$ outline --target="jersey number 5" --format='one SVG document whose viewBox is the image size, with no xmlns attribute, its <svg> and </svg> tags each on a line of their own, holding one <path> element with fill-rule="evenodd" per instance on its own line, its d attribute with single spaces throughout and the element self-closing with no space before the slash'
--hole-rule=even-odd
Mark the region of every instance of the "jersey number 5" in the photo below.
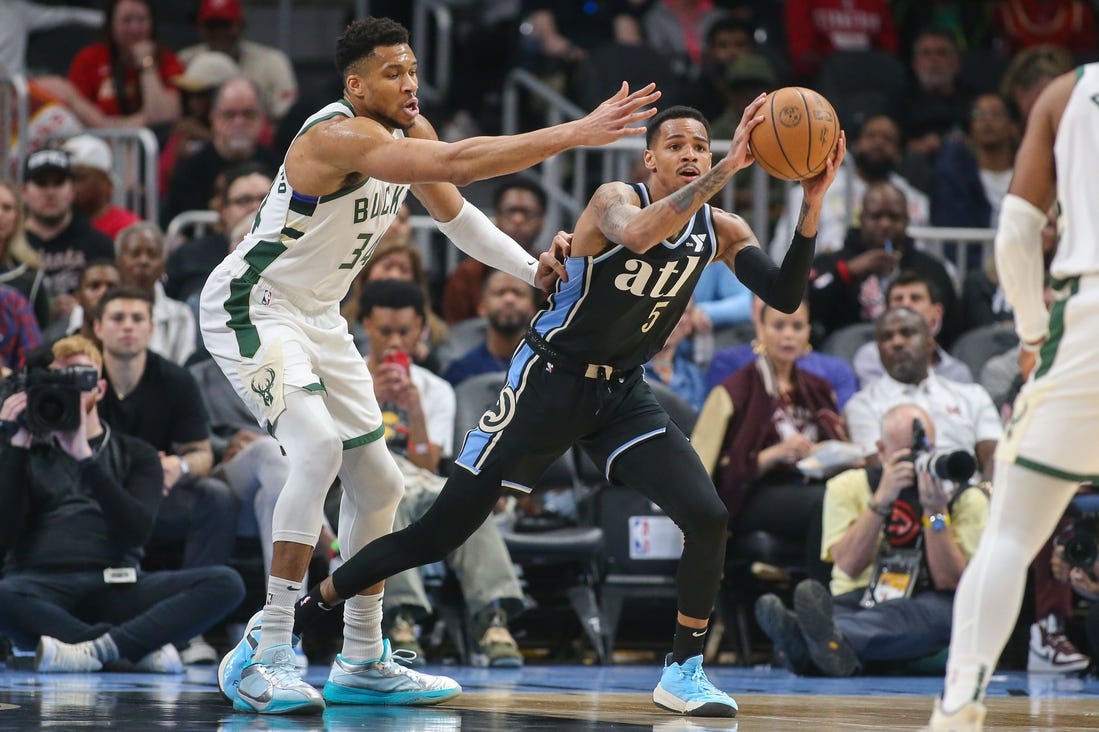
<svg viewBox="0 0 1099 732">
<path fill-rule="evenodd" d="M 651 330 L 662 313 L 663 309 L 667 307 L 670 302 L 666 300 L 657 302 L 649 315 L 646 323 L 641 327 L 641 331 L 646 333 Z"/>
</svg>

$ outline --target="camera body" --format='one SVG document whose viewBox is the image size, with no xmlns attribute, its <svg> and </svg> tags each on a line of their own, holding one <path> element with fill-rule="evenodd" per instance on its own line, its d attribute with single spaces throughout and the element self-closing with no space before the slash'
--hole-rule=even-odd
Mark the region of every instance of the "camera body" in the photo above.
<svg viewBox="0 0 1099 732">
<path fill-rule="evenodd" d="M 971 477 L 976 469 L 976 458 L 966 451 L 943 452 L 933 450 L 927 440 L 924 425 L 919 419 L 913 419 L 913 440 L 910 459 L 914 462 L 916 470 L 929 472 L 941 479 L 950 480 L 956 483 L 963 483 Z"/>
<path fill-rule="evenodd" d="M 1099 515 L 1090 510 L 1082 510 L 1074 504 L 1070 504 L 1065 516 L 1071 516 L 1072 522 L 1057 534 L 1055 544 L 1062 547 L 1065 561 L 1074 568 L 1079 568 L 1090 574 L 1099 558 Z"/>
<path fill-rule="evenodd" d="M 79 427 L 81 420 L 81 393 L 96 388 L 100 377 L 94 367 L 82 365 L 78 365 L 57 369 L 37 367 L 24 370 L 10 377 L 4 385 L 2 399 L 19 392 L 26 392 L 27 406 L 17 421 L 34 435 L 43 436 L 55 431 L 71 431 Z"/>
</svg>

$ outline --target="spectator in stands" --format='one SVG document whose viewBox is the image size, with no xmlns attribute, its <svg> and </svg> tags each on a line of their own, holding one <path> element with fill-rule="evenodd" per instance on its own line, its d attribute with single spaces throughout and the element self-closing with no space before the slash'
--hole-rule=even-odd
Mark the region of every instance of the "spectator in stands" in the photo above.
<svg viewBox="0 0 1099 732">
<path fill-rule="evenodd" d="M 445 379 L 455 387 L 467 378 L 484 373 L 507 371 L 512 356 L 536 311 L 536 292 L 529 284 L 510 274 L 493 269 L 485 279 L 478 310 L 479 317 L 484 318 L 487 324 L 484 342 L 466 352 L 448 366 L 444 375 Z"/>
<path fill-rule="evenodd" d="M 920 275 L 941 293 L 945 316 L 939 336 L 940 344 L 948 348 L 958 332 L 960 314 L 954 284 L 942 261 L 936 257 L 918 249 L 906 233 L 908 223 L 908 206 L 903 191 L 888 181 L 867 187 L 859 216 L 860 227 L 851 229 L 842 251 L 817 256 L 810 277 L 809 295 L 814 326 L 814 337 L 819 339 L 847 325 L 873 321 L 885 310 L 888 285 L 901 270 L 910 270 Z"/>
<path fill-rule="evenodd" d="M 991 45 L 993 26 L 990 6 L 997 0 L 894 0 L 893 5 L 894 24 L 899 34 L 902 56 L 909 57 L 914 45 L 914 40 L 923 29 L 934 26 L 948 33 L 957 47 L 962 50 L 979 49 L 988 49 Z"/>
<path fill-rule="evenodd" d="M 1050 573 L 1055 580 L 1068 586 L 1088 604 L 1085 625 L 1089 651 L 1092 656 L 1099 655 L 1099 601 L 1099 562 L 1092 563 L 1091 567 L 1073 566 L 1064 559 L 1064 536 L 1059 536 L 1053 552 L 1049 555 Z M 1028 671 L 1031 671 L 1032 659 L 1039 655 L 1042 645 L 1055 652 L 1041 665 L 1052 667 L 1048 669 L 1064 672 L 1084 670 L 1090 660 L 1069 643 L 1060 628 L 1064 625 L 1055 625 L 1062 642 L 1042 644 L 1042 635 L 1049 635 L 1049 626 L 1057 622 L 1056 617 L 1049 617 L 1040 627 L 1038 623 L 1031 625 L 1031 641 L 1028 656 Z M 1094 494 L 1086 494 L 1077 497 L 1073 502 L 1085 510 L 1087 518 L 1094 522 L 1096 507 Z"/>
<path fill-rule="evenodd" d="M 543 231 L 546 206 L 546 194 L 538 184 L 521 179 L 510 179 L 499 184 L 494 193 L 493 201 L 494 215 L 493 220 L 497 227 L 535 257 L 544 248 L 539 240 Z M 485 279 L 489 272 L 489 267 L 476 259 L 468 258 L 457 266 L 447 279 L 444 293 L 442 312 L 447 323 L 453 323 L 477 316 L 478 306 Z"/>
<path fill-rule="evenodd" d="M 121 230 L 142 220 L 135 213 L 113 203 L 114 183 L 112 168 L 112 154 L 109 146 L 103 139 L 88 135 L 79 135 L 66 141 L 62 147 L 69 155 L 74 182 L 74 208 L 89 219 L 92 226 L 113 240 Z"/>
<path fill-rule="evenodd" d="M 24 212 L 19 190 L 13 182 L 0 177 L 0 284 L 11 286 L 20 291 L 32 305 L 39 327 L 43 329 L 49 324 L 50 305 L 38 256 L 28 243 L 24 227 Z"/>
<path fill-rule="evenodd" d="M 27 75 L 26 56 L 28 36 L 32 33 L 69 24 L 79 24 L 91 26 L 102 26 L 104 14 L 101 10 L 70 7 L 52 7 L 38 3 L 24 0 L 8 0 L 4 5 L 5 15 L 3 24 L 0 24 L 0 75 L 20 74 Z"/>
<path fill-rule="evenodd" d="M 725 17 L 727 12 L 716 6 L 713 0 L 658 0 L 649 5 L 642 18 L 642 27 L 647 46 L 664 55 L 670 60 L 679 77 L 685 80 L 697 78 L 703 64 L 704 42 L 714 24 Z"/>
<path fill-rule="evenodd" d="M 812 522 L 819 528 L 823 482 L 806 482 L 795 463 L 811 454 L 816 444 L 826 439 L 847 440 L 833 390 L 827 380 L 797 367 L 796 362 L 808 346 L 809 332 L 808 304 L 804 304 L 790 316 L 765 306 L 761 313 L 761 357 L 737 371 L 708 394 L 690 440 L 707 468 L 730 515 L 730 528 L 736 536 L 759 530 L 802 543 L 807 535 L 818 536 Z M 811 543 L 806 548 L 806 567 L 813 565 L 820 547 Z"/>
<path fill-rule="evenodd" d="M 1040 92 L 1050 81 L 1073 68 L 1074 62 L 1072 55 L 1063 47 L 1054 45 L 1042 45 L 1028 48 L 1021 51 L 1013 57 L 1003 76 L 1000 89 L 1001 95 L 1015 105 L 1019 119 L 1026 120 Z"/>
<path fill-rule="evenodd" d="M 26 393 L 9 396 L 0 407 L 0 504 L 5 505 L 0 531 L 6 561 L 0 587 L 0 632 L 24 649 L 38 644 L 36 672 L 88 672 L 128 661 L 132 670 L 157 673 L 181 673 L 184 667 L 174 646 L 209 629 L 232 611 L 245 593 L 237 572 L 223 565 L 172 572 L 142 572 L 139 564 L 162 497 L 163 474 L 154 449 L 141 440 L 111 428 L 94 407 L 105 394 L 107 383 L 101 379 L 95 389 L 81 393 L 80 425 L 74 430 L 34 437 L 15 422 L 26 407 Z M 54 344 L 50 368 L 85 367 L 102 374 L 103 358 L 93 343 L 77 335 Z"/>
<path fill-rule="evenodd" d="M 761 317 L 763 302 L 757 296 L 753 300 L 753 322 L 757 337 L 751 342 L 728 347 L 717 352 L 711 362 L 707 375 L 707 392 L 712 391 L 735 372 L 756 361 L 766 351 L 763 342 Z M 850 364 L 838 357 L 814 351 L 808 344 L 804 351 L 797 356 L 796 369 L 824 378 L 831 386 L 836 396 L 838 408 L 842 409 L 850 397 L 857 389 L 856 376 Z"/>
<path fill-rule="evenodd" d="M 968 126 L 967 116 L 975 92 L 959 79 L 961 56 L 953 34 L 943 28 L 927 27 L 916 36 L 912 54 L 911 67 L 914 83 L 906 97 L 905 130 L 908 152 L 920 156 L 930 163 L 934 161 L 947 141 L 961 138 Z"/>
<path fill-rule="evenodd" d="M 165 267 L 167 278 L 164 284 L 165 293 L 170 297 L 187 303 L 197 311 L 197 298 L 210 273 L 239 242 L 229 240 L 229 235 L 238 223 L 252 218 L 270 189 L 272 178 L 271 170 L 259 162 L 246 162 L 230 168 L 225 175 L 225 194 L 216 197 L 213 209 L 218 213 L 218 227 L 206 234 L 183 243 L 169 255 Z"/>
<path fill-rule="evenodd" d="M 388 279 L 412 281 L 420 287 L 425 300 L 426 324 L 412 354 L 415 362 L 436 373 L 440 372 L 436 350 L 447 340 L 449 333 L 447 326 L 431 308 L 428 282 L 419 249 L 413 246 L 410 239 L 412 229 L 410 224 L 411 212 L 406 202 L 402 204 L 397 217 L 383 236 L 373 254 L 354 283 L 341 309 L 341 313 L 348 322 L 360 353 L 366 353 L 369 347 L 367 334 L 362 330 L 360 314 L 358 310 L 362 288 L 370 281 Z"/>
<path fill-rule="evenodd" d="M 173 126 L 158 159 L 158 175 L 159 189 L 162 193 L 168 190 L 171 177 L 177 164 L 195 154 L 213 139 L 210 116 L 215 93 L 220 86 L 231 79 L 242 75 L 239 66 L 226 54 L 214 50 L 197 54 L 188 62 L 183 74 L 175 79 L 181 95 L 181 117 Z"/>
<path fill-rule="evenodd" d="M 197 328 L 191 310 L 183 303 L 168 297 L 161 282 L 165 267 L 165 254 L 164 235 L 154 223 L 140 222 L 124 229 L 116 239 L 116 260 L 122 284 L 142 289 L 153 295 L 153 332 L 149 348 L 176 364 L 183 365 L 195 349 Z"/>
<path fill-rule="evenodd" d="M 843 247 L 850 228 L 858 225 L 860 208 L 868 186 L 875 183 L 889 182 L 902 191 L 907 204 L 908 221 L 915 226 L 927 225 L 930 220 L 930 206 L 928 196 L 921 192 L 897 172 L 903 150 L 901 130 L 897 122 L 887 115 L 875 115 L 866 120 L 854 138 L 848 158 L 854 162 L 844 166 L 837 174 L 836 181 L 825 196 L 816 248 L 818 254 L 837 251 Z M 788 188 L 784 212 L 777 224 L 771 246 L 772 255 L 782 256 L 796 225 L 802 202 L 801 186 L 792 186 Z"/>
<path fill-rule="evenodd" d="M 816 73 L 823 58 L 834 51 L 879 49 L 894 53 L 899 49 L 889 4 L 886 0 L 785 0 L 786 33 L 793 71 L 802 79 L 809 79 Z"/>
<path fill-rule="evenodd" d="M 32 308 L 29 302 L 20 291 L 13 287 L 0 284 L 0 366 L 13 370 L 21 368 L 26 364 L 27 356 L 41 344 L 42 336 Z"/>
<path fill-rule="evenodd" d="M 89 127 L 137 127 L 154 126 L 174 122 L 180 116 L 180 99 L 173 80 L 182 73 L 183 67 L 172 51 L 158 44 L 155 34 L 155 16 L 153 3 L 148 0 L 111 0 L 107 8 L 104 32 L 107 41 L 92 44 L 79 51 L 71 63 L 68 80 L 58 78 L 38 79 L 57 99 L 68 107 L 82 123 Z"/>
<path fill-rule="evenodd" d="M 954 593 L 961 574 L 976 549 L 989 515 L 989 498 L 985 489 L 964 485 L 951 491 L 927 470 L 916 470 L 911 458 L 915 420 L 922 424 L 928 449 L 946 447 L 936 440 L 936 424 L 928 412 L 913 404 L 903 402 L 888 409 L 881 418 L 877 453 L 882 468 L 849 470 L 828 481 L 824 499 L 822 559 L 834 561 L 830 591 L 814 579 L 803 580 L 794 590 L 794 612 L 787 610 L 777 596 L 768 593 L 756 602 L 756 616 L 762 629 L 774 642 L 777 656 L 796 674 L 816 672 L 831 677 L 850 676 L 860 668 L 877 663 L 895 665 L 934 655 L 949 645 Z M 887 571 L 893 575 L 888 580 L 881 575 Z"/>
<path fill-rule="evenodd" d="M 1094 6 L 1084 0 L 1003 0 L 994 6 L 1000 36 L 1005 43 L 1007 52 L 1012 55 L 1029 48 L 1041 45 L 1051 45 L 1060 47 L 1074 54 L 1094 54 L 1098 41 Z"/>
<path fill-rule="evenodd" d="M 113 244 L 109 238 L 91 226 L 87 218 L 73 209 L 74 192 L 73 178 L 67 153 L 61 150 L 45 149 L 28 155 L 25 166 L 23 197 L 27 215 L 25 226 L 27 241 L 41 261 L 45 287 L 51 299 L 50 321 L 67 318 L 75 303 L 72 296 L 84 267 L 89 260 L 114 257 Z"/>
<path fill-rule="evenodd" d="M 198 28 L 204 42 L 180 51 L 180 57 L 185 64 L 203 52 L 216 51 L 228 55 L 239 65 L 241 73 L 252 81 L 260 91 L 262 103 L 274 122 L 281 118 L 298 97 L 298 87 L 296 77 L 288 56 L 282 50 L 243 39 L 245 24 L 240 0 L 203 0 L 198 13 Z"/>
<path fill-rule="evenodd" d="M 758 50 L 754 35 L 754 29 L 751 24 L 727 16 L 718 19 L 709 25 L 703 50 L 700 71 L 687 94 L 687 98 L 692 106 L 701 111 L 711 121 L 712 133 L 721 115 L 732 105 L 728 80 L 729 67 L 735 61 L 743 57 L 757 54 Z M 714 133 L 715 140 L 732 136 Z"/>
<path fill-rule="evenodd" d="M 171 179 L 167 200 L 168 220 L 183 211 L 209 209 L 215 193 L 217 177 L 231 167 L 247 161 L 257 161 L 276 171 L 280 163 L 269 148 L 258 144 L 257 140 L 264 125 L 264 118 L 257 87 L 245 77 L 237 77 L 226 82 L 218 89 L 211 115 L 213 140 L 197 152 L 177 165 Z"/>
<path fill-rule="evenodd" d="M 367 362 L 374 377 L 374 390 L 383 415 L 386 442 L 405 478 L 405 494 L 398 507 L 393 529 L 398 530 L 421 517 L 441 490 L 445 480 L 437 474 L 441 459 L 451 457 L 456 403 L 454 391 L 446 381 L 409 361 L 409 354 L 424 326 L 425 305 L 421 291 L 414 283 L 400 280 L 374 280 L 363 288 L 360 305 L 363 326 L 371 338 Z M 469 611 L 475 620 L 478 652 L 486 666 L 522 666 L 522 657 L 505 623 L 522 609 L 522 591 L 496 523 L 489 517 L 464 545 L 446 558 L 458 576 Z M 387 634 L 393 647 L 414 650 L 422 659 L 422 651 L 412 630 L 416 619 L 433 612 L 416 568 L 386 579 L 385 616 L 392 618 Z"/>
<path fill-rule="evenodd" d="M 695 311 L 698 307 L 692 302 L 688 306 L 665 342 L 664 347 L 652 357 L 645 367 L 646 375 L 669 387 L 689 404 L 696 413 L 700 409 L 706 396 L 704 371 L 688 354 L 690 349 L 681 349 L 680 345 L 684 343 L 695 334 L 698 317 Z"/>
<path fill-rule="evenodd" d="M 932 368 L 934 344 L 927 322 L 919 313 L 906 307 L 895 307 L 886 311 L 876 322 L 876 339 L 886 374 L 869 386 L 861 389 L 847 403 L 844 412 L 851 440 L 871 450 L 881 437 L 881 424 L 886 411 L 898 404 L 914 402 L 929 413 L 937 426 L 937 448 L 947 451 L 963 450 L 976 455 L 980 471 L 986 479 L 991 477 L 993 452 L 1002 433 L 999 416 L 987 392 L 977 384 L 960 384 L 936 375 Z"/>
<path fill-rule="evenodd" d="M 55 321 L 44 333 L 44 339 L 48 344 L 67 336 L 79 334 L 101 347 L 94 330 L 94 323 L 100 299 L 106 291 L 120 283 L 120 276 L 114 259 L 91 260 L 83 270 L 74 296 L 76 304 L 67 319 Z"/>
<path fill-rule="evenodd" d="M 934 341 L 935 336 L 941 329 L 944 311 L 942 298 L 935 285 L 917 273 L 909 271 L 901 271 L 889 285 L 886 294 L 887 308 L 906 307 L 920 314 L 927 322 L 932 339 L 932 370 L 939 376 L 958 383 L 973 383 L 974 379 L 967 365 L 952 356 Z M 865 388 L 882 377 L 885 373 L 877 343 L 872 341 L 861 346 L 854 355 L 853 363 L 860 387 Z"/>
<path fill-rule="evenodd" d="M 238 503 L 226 483 L 209 476 L 213 461 L 208 417 L 195 381 L 186 370 L 148 349 L 153 333 L 153 295 L 146 290 L 122 285 L 105 293 L 100 300 L 94 329 L 103 346 L 105 376 L 109 387 L 98 406 L 100 414 L 117 432 L 137 437 L 151 444 L 160 454 L 165 498 L 159 509 L 149 546 L 177 554 L 182 546 L 182 569 L 226 565 L 235 543 Z M 184 651 L 185 662 L 215 662 L 218 654 L 198 636 Z"/>
</svg>

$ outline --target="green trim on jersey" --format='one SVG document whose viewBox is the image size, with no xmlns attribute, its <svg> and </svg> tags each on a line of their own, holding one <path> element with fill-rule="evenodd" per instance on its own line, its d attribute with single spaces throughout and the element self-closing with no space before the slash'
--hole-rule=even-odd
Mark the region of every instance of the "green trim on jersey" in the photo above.
<svg viewBox="0 0 1099 732">
<path fill-rule="evenodd" d="M 302 389 L 308 392 L 326 392 L 325 386 L 320 382 L 315 382 L 302 387 Z"/>
<path fill-rule="evenodd" d="M 341 112 L 332 112 L 332 113 L 316 119 L 306 124 L 299 132 L 295 139 L 306 133 L 310 129 L 318 123 L 337 117 L 348 117 Z"/>
<path fill-rule="evenodd" d="M 343 440 L 343 450 L 350 449 L 373 442 L 383 437 L 385 433 L 385 425 L 383 424 L 373 431 L 348 440 Z"/>
<path fill-rule="evenodd" d="M 1078 82 L 1082 77 L 1084 73 L 1084 66 L 1080 65 L 1075 68 L 1074 84 Z"/>
<path fill-rule="evenodd" d="M 282 254 L 287 251 L 287 247 L 280 242 L 263 240 L 256 243 L 244 256 L 244 260 L 258 273 L 262 272 L 276 259 Z"/>
<path fill-rule="evenodd" d="M 230 293 L 224 304 L 225 311 L 230 315 L 226 325 L 234 332 L 237 342 L 240 355 L 249 358 L 253 357 L 259 349 L 261 343 L 258 331 L 250 319 L 249 303 L 252 290 L 259 280 L 259 274 L 254 270 L 248 270 L 241 276 L 230 281 Z"/>
<path fill-rule="evenodd" d="M 288 205 L 289 210 L 306 217 L 312 216 L 318 204 L 315 202 L 310 203 L 299 199 L 292 196 Z"/>
<path fill-rule="evenodd" d="M 284 236 L 294 240 L 300 239 L 304 234 L 304 232 L 298 230 L 288 226 L 286 226 L 281 230 L 281 234 Z"/>
<path fill-rule="evenodd" d="M 1028 459 L 1023 457 L 1015 457 L 1015 464 L 1021 467 L 1056 478 L 1067 480 L 1074 482 L 1089 482 L 1094 483 L 1099 481 L 1099 475 L 1091 475 L 1064 470 Z"/>
<path fill-rule="evenodd" d="M 1079 277 L 1075 277 L 1062 280 L 1054 280 L 1051 285 L 1055 291 L 1067 286 L 1069 291 L 1067 296 L 1056 301 L 1051 308 L 1049 323 L 1049 335 L 1041 347 L 1039 353 L 1040 365 L 1033 377 L 1036 379 L 1042 377 L 1051 369 L 1055 358 L 1064 335 L 1065 324 L 1064 323 L 1065 309 L 1069 300 L 1079 292 Z"/>
<path fill-rule="evenodd" d="M 371 179 L 370 177 L 366 177 L 360 182 L 341 189 L 333 193 L 324 195 L 319 198 L 318 204 L 325 203 L 347 195 L 365 186 Z"/>
<path fill-rule="evenodd" d="M 354 108 L 351 104 L 346 98 L 341 97 L 336 103 L 340 103 L 347 107 L 347 108 L 354 116 L 356 113 Z"/>
</svg>

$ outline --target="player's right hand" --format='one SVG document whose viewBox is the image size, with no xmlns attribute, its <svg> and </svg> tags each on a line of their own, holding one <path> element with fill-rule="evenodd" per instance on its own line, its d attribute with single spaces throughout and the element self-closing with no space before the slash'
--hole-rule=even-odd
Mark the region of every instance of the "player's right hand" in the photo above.
<svg viewBox="0 0 1099 732">
<path fill-rule="evenodd" d="M 653 82 L 630 94 L 628 82 L 623 82 L 618 92 L 601 104 L 589 114 L 575 123 L 580 137 L 577 143 L 592 146 L 604 145 L 626 136 L 644 134 L 645 127 L 635 125 L 657 114 L 655 108 L 644 109 L 660 98 L 661 94 Z"/>
</svg>

